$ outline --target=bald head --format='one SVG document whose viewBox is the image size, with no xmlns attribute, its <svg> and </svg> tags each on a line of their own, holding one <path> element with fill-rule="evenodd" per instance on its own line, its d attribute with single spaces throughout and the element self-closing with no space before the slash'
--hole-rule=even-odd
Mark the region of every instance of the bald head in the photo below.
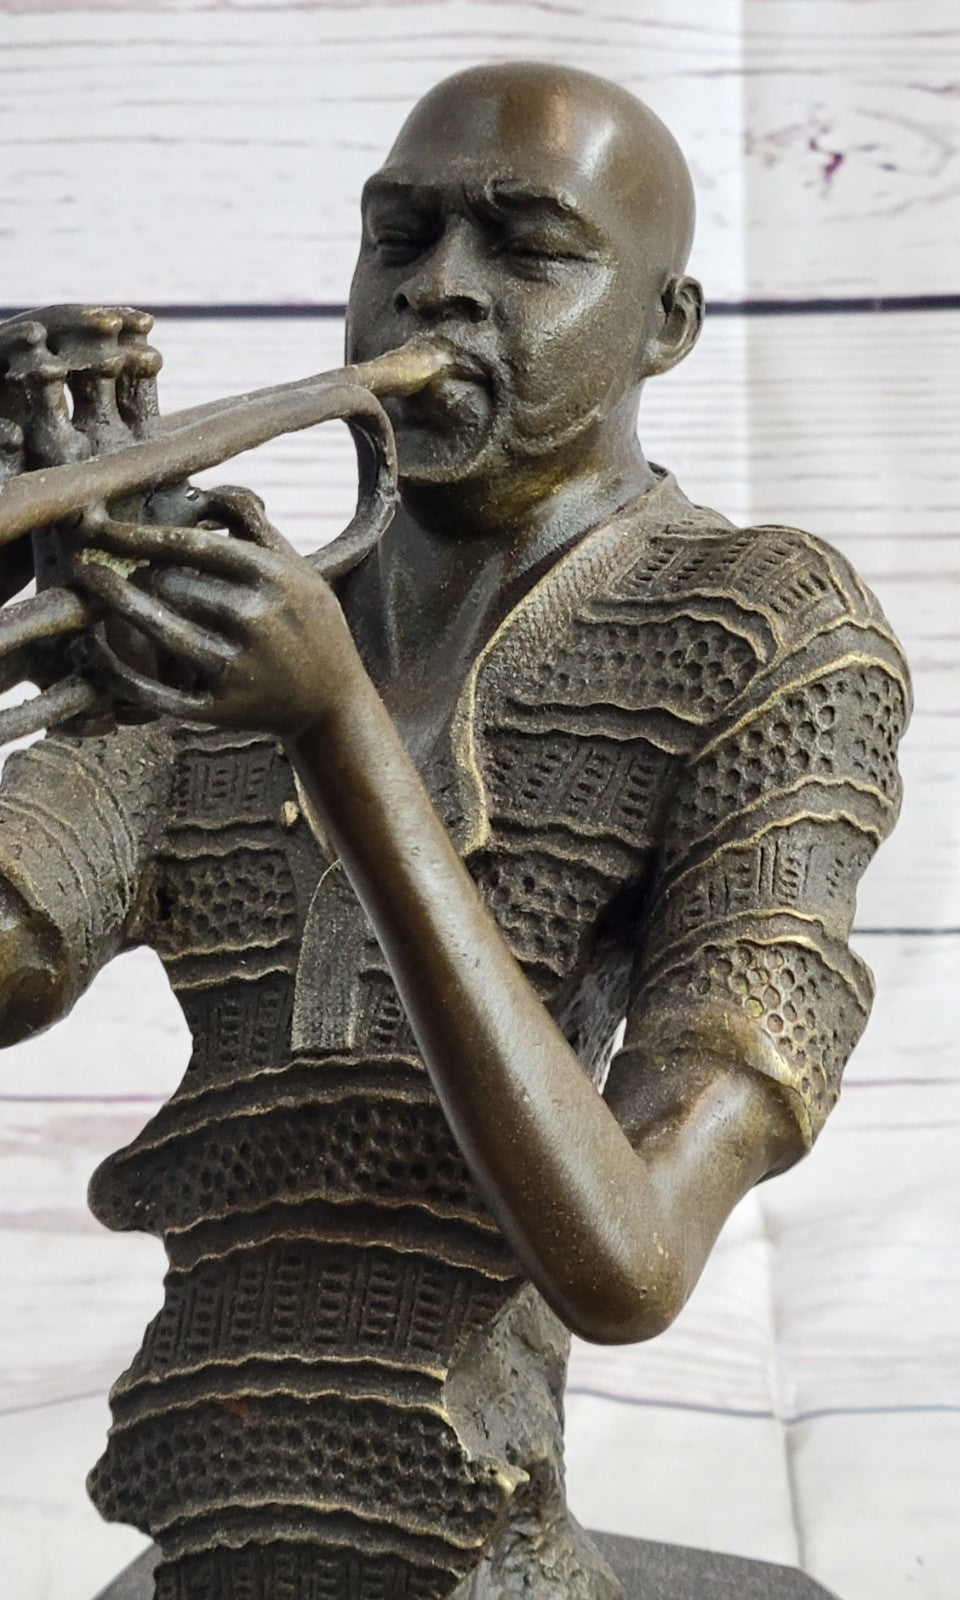
<svg viewBox="0 0 960 1600">
<path fill-rule="evenodd" d="M 646 379 L 673 366 L 693 347 L 701 323 L 702 291 L 683 271 L 693 232 L 694 205 L 689 173 L 676 143 L 656 116 L 624 90 L 597 77 L 567 68 L 527 63 L 478 67 L 449 78 L 426 94 L 409 116 L 382 168 L 366 182 L 363 200 L 363 235 L 348 306 L 348 359 L 365 359 L 424 333 L 443 339 L 467 360 L 468 374 L 394 407 L 398 448 L 404 482 L 521 481 L 518 463 L 527 463 L 530 493 L 543 493 L 602 460 L 612 479 L 632 470 L 640 392 Z"/>
<path fill-rule="evenodd" d="M 640 243 L 657 274 L 665 278 L 683 273 L 693 238 L 695 211 L 693 188 L 687 164 L 673 136 L 653 112 L 624 88 L 587 72 L 547 63 L 486 64 L 451 76 L 430 90 L 408 115 L 383 170 L 404 166 L 412 157 L 422 169 L 424 151 L 434 149 L 445 166 L 459 159 L 467 166 L 481 161 L 491 174 L 524 182 L 540 177 L 579 191 L 570 197 L 580 208 L 593 206 L 608 220 L 612 211 Z"/>
</svg>

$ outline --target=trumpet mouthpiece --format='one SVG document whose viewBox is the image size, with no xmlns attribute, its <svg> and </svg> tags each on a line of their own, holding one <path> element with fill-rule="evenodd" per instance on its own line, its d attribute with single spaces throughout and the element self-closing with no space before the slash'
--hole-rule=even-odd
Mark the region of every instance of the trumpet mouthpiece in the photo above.
<svg viewBox="0 0 960 1600">
<path fill-rule="evenodd" d="M 399 348 L 372 359 L 347 368 L 346 373 L 380 398 L 399 397 L 415 393 L 441 373 L 456 366 L 453 353 L 426 340 L 415 339 Z"/>
</svg>

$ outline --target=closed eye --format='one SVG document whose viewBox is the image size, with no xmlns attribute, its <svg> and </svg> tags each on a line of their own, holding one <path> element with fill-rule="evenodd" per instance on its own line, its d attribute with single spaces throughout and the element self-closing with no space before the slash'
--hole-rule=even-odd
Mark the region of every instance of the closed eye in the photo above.
<svg viewBox="0 0 960 1600">
<path fill-rule="evenodd" d="M 557 259 L 562 257 L 562 253 L 555 250 L 536 245 L 517 242 L 508 243 L 502 247 L 502 253 L 520 257 L 528 257 L 538 259 Z"/>
<path fill-rule="evenodd" d="M 428 248 L 434 241 L 426 234 L 392 231 L 378 234 L 374 239 L 375 246 L 382 256 L 391 261 L 397 262 L 410 260 Z"/>
<path fill-rule="evenodd" d="M 540 241 L 506 239 L 500 242 L 495 252 L 508 266 L 527 276 L 546 276 L 553 269 L 561 270 L 569 265 L 586 261 L 590 258 L 581 250 L 563 247 Z"/>
</svg>

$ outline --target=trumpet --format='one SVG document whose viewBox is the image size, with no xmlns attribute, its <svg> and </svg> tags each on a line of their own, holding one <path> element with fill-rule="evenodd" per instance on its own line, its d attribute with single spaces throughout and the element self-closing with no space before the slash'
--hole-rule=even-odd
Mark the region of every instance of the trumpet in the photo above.
<svg viewBox="0 0 960 1600">
<path fill-rule="evenodd" d="M 381 490 L 392 505 L 396 492 L 396 461 L 391 427 L 379 399 L 412 394 L 456 363 L 452 353 L 427 341 L 413 341 L 377 358 L 295 381 L 211 402 L 158 419 L 156 432 L 111 454 L 28 472 L 0 487 L 0 545 L 82 511 L 85 507 L 156 487 L 219 464 L 280 435 L 309 428 L 329 420 L 344 420 L 378 448 Z"/>
<path fill-rule="evenodd" d="M 95 649 L 78 648 L 76 636 L 64 647 L 65 636 L 83 633 L 87 612 L 65 578 L 85 538 L 81 516 L 90 509 L 149 495 L 277 437 L 337 419 L 347 422 L 358 456 L 358 501 L 347 532 L 375 538 L 391 520 L 398 492 L 396 452 L 392 428 L 381 400 L 413 394 L 456 365 L 454 353 L 425 340 L 415 340 L 372 360 L 212 402 L 155 419 L 147 434 L 110 452 L 24 472 L 0 485 L 0 546 L 32 533 L 38 589 L 36 597 L 0 608 L 0 688 L 31 679 L 26 657 L 39 647 L 47 659 L 38 696 L 0 711 L 0 743 L 66 724 L 80 732 L 109 725 L 117 710 L 104 713 L 104 690 L 123 700 L 125 691 L 135 691 L 137 678 L 105 643 L 102 623 L 93 628 Z M 190 696 L 182 695 L 184 710 L 190 709 Z M 245 528 L 247 537 L 258 537 L 256 529 Z"/>
</svg>

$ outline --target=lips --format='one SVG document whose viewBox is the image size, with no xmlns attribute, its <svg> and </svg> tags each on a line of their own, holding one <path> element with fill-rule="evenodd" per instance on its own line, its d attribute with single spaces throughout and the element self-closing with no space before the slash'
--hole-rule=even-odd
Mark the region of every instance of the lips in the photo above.
<svg viewBox="0 0 960 1600">
<path fill-rule="evenodd" d="M 485 427 L 489 419 L 491 399 L 498 386 L 493 365 L 475 352 L 444 336 L 422 333 L 407 341 L 408 345 L 428 344 L 448 357 L 445 367 L 415 392 L 388 402 L 387 408 L 395 427 L 425 427 L 431 431 L 438 428 L 443 432 L 460 431 L 472 436 L 478 427 Z"/>
<path fill-rule="evenodd" d="M 465 377 L 451 370 L 440 374 L 415 394 L 387 402 L 387 409 L 395 426 L 412 425 L 441 426 L 444 430 L 476 428 L 489 413 L 490 406 L 488 385 L 476 375 Z"/>
<path fill-rule="evenodd" d="M 475 383 L 479 382 L 492 385 L 493 375 L 489 366 L 474 354 L 457 347 L 444 344 L 440 347 L 446 349 L 453 362 L 446 375 L 451 378 Z"/>
<path fill-rule="evenodd" d="M 418 333 L 404 343 L 404 348 L 428 345 L 448 358 L 443 370 L 434 377 L 428 387 L 451 381 L 478 383 L 493 388 L 496 382 L 496 369 L 494 363 L 480 354 L 447 337 L 426 333 Z"/>
</svg>

